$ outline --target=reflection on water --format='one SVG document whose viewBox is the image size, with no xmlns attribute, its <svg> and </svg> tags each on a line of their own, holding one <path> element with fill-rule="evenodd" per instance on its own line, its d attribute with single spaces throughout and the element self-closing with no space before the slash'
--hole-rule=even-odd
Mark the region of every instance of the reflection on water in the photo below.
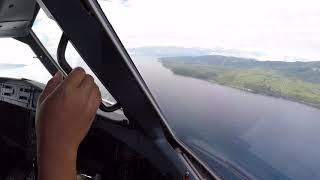
<svg viewBox="0 0 320 180">
<path fill-rule="evenodd" d="M 226 167 L 234 172 L 242 172 L 242 178 L 274 179 L 320 179 L 320 155 L 318 151 L 320 147 L 319 131 L 320 127 L 320 110 L 306 105 L 275 98 L 250 93 L 192 78 L 175 75 L 169 70 L 163 67 L 154 57 L 133 57 L 135 63 L 163 111 L 168 121 L 181 139 L 191 147 L 214 169 L 220 170 Z M 220 172 L 226 177 L 231 177 L 227 171 Z"/>
</svg>

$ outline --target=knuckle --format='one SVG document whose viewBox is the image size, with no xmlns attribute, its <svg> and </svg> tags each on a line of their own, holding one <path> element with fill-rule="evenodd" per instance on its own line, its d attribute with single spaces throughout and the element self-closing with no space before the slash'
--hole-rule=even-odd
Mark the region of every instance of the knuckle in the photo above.
<svg viewBox="0 0 320 180">
<path fill-rule="evenodd" d="M 100 102 L 102 99 L 100 92 L 98 91 L 95 97 L 96 100 Z"/>
<path fill-rule="evenodd" d="M 84 75 L 85 74 L 85 70 L 83 68 L 79 67 L 76 68 L 69 74 L 72 75 L 79 77 Z"/>
<path fill-rule="evenodd" d="M 88 74 L 87 73 L 85 77 L 88 82 L 93 83 L 94 82 L 94 78 L 90 75 Z"/>
<path fill-rule="evenodd" d="M 101 100 L 101 94 L 99 89 L 97 85 L 95 85 L 93 90 L 94 96 L 93 96 L 95 101 L 98 100 L 98 101 Z"/>
<path fill-rule="evenodd" d="M 76 67 L 73 71 L 81 74 L 85 74 L 85 70 L 81 67 Z"/>
<path fill-rule="evenodd" d="M 95 83 L 94 88 L 94 89 L 99 95 L 100 93 L 100 92 L 99 88 Z"/>
</svg>

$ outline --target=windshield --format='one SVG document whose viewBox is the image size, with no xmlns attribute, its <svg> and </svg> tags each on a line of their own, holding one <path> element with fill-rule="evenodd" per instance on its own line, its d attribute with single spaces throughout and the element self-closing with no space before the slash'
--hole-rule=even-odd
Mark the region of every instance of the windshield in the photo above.
<svg viewBox="0 0 320 180">
<path fill-rule="evenodd" d="M 49 18 L 41 8 L 36 18 L 32 29 L 43 45 L 47 50 L 53 58 L 53 59 L 57 61 L 57 49 L 62 35 L 62 31 L 58 25 L 54 20 Z M 116 101 L 101 82 L 98 78 L 88 66 L 75 49 L 71 43 L 68 43 L 65 53 L 65 58 L 68 63 L 72 68 L 81 67 L 85 70 L 87 74 L 89 74 L 94 77 L 96 83 L 100 89 L 102 98 L 104 103 L 108 106 L 116 103 Z"/>
<path fill-rule="evenodd" d="M 23 78 L 32 80 L 43 83 L 47 83 L 47 82 L 51 77 L 50 73 L 44 67 L 28 45 L 11 38 L 0 38 L 0 47 L 1 51 L 0 56 L 0 77 L 19 78 L 17 79 Z M 34 70 L 37 69 L 37 71 Z"/>
<path fill-rule="evenodd" d="M 227 179 L 320 179 L 320 156 L 318 151 L 320 147 L 319 133 L 320 123 L 320 50 L 320 7 L 317 1 L 270 0 L 266 1 L 246 0 L 192 0 L 188 1 L 178 0 L 116 0 L 104 1 L 100 0 L 99 3 L 124 45 L 165 115 L 166 119 L 180 139 L 200 157 L 219 175 Z"/>
</svg>

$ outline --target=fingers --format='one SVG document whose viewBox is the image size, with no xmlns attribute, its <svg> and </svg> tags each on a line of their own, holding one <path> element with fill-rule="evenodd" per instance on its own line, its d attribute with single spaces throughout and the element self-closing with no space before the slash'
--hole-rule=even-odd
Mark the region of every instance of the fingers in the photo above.
<svg viewBox="0 0 320 180">
<path fill-rule="evenodd" d="M 97 111 L 100 105 L 102 100 L 101 98 L 101 94 L 99 89 L 97 85 L 95 83 L 90 93 L 89 99 L 88 102 L 90 114 L 91 112 L 94 115 Z"/>
<path fill-rule="evenodd" d="M 63 82 L 64 86 L 72 87 L 75 88 L 79 88 L 79 89 L 82 93 L 88 97 L 90 96 L 90 93 L 93 87 L 95 86 L 94 79 L 91 75 L 86 74 L 86 73 L 83 68 L 79 67 L 78 67 L 74 69 Z"/>
<path fill-rule="evenodd" d="M 92 76 L 87 74 L 82 81 L 79 86 L 79 90 L 80 88 L 81 90 L 84 94 L 88 94 L 89 97 L 91 91 L 94 87 L 95 86 L 94 79 Z"/>
<path fill-rule="evenodd" d="M 101 96 L 100 91 L 96 84 L 94 84 L 94 86 L 91 91 L 90 94 L 87 105 L 88 105 L 87 111 L 89 116 L 88 117 L 89 122 L 92 123 L 95 117 L 97 111 L 101 103 Z"/>
<path fill-rule="evenodd" d="M 84 78 L 85 78 L 86 74 L 83 68 L 79 67 L 78 67 L 74 69 L 68 76 L 64 81 L 63 84 L 67 86 L 78 87 Z"/>
<path fill-rule="evenodd" d="M 47 84 L 45 88 L 41 94 L 39 98 L 39 99 L 38 103 L 42 103 L 44 99 L 45 99 L 60 85 L 63 80 L 63 76 L 61 72 L 59 70 L 55 75 L 55 76 L 50 79 Z"/>
<path fill-rule="evenodd" d="M 95 99 L 95 101 L 101 101 L 101 95 L 99 89 L 96 84 L 95 85 L 94 78 L 90 75 L 86 74 L 86 73 L 83 68 L 79 67 L 78 67 L 74 69 L 63 82 L 63 83 L 65 86 L 69 86 L 79 88 L 81 92 L 88 95 L 89 100 Z"/>
</svg>

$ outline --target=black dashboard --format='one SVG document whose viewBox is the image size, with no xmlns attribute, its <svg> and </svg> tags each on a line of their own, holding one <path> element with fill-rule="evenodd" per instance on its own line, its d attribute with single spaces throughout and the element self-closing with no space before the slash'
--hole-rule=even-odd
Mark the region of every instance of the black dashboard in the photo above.
<svg viewBox="0 0 320 180">
<path fill-rule="evenodd" d="M 0 121 L 0 157 L 1 161 L 0 166 L 0 179 L 4 179 L 4 177 L 16 177 L 10 175 L 14 172 L 18 171 L 27 175 L 35 159 L 36 145 L 34 126 L 35 111 L 37 104 L 37 100 L 44 86 L 43 84 L 36 83 L 28 80 L 22 79 L 0 78 L 0 112 L 1 116 Z"/>
<path fill-rule="evenodd" d="M 37 101 L 39 96 L 44 86 L 45 85 L 24 79 L 20 79 L 0 78 L 0 109 L 1 117 L 0 132 L 1 138 L 11 142 L 17 146 L 21 149 L 25 149 L 31 148 L 33 141 L 30 141 L 36 139 L 31 136 L 35 136 L 34 125 L 35 112 L 37 105 Z"/>
</svg>

